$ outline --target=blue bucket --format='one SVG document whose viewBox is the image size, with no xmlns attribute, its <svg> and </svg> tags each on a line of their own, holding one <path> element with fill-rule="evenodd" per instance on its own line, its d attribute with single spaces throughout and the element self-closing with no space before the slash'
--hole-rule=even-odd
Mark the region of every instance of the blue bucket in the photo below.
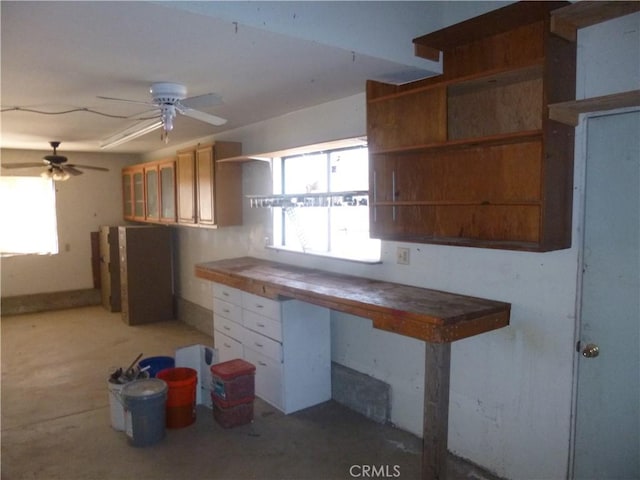
<svg viewBox="0 0 640 480">
<path fill-rule="evenodd" d="M 143 359 L 139 361 L 138 365 L 141 370 L 146 367 L 149 367 L 148 372 L 150 378 L 155 378 L 157 373 L 162 370 L 169 368 L 174 368 L 175 364 L 175 361 L 173 357 L 165 356 L 158 356 L 156 357 L 151 357 Z"/>
</svg>

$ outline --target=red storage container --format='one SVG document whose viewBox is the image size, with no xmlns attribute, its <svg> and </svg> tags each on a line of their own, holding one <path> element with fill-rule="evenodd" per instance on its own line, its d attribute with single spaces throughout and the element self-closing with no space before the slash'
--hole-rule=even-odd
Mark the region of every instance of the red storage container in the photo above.
<svg viewBox="0 0 640 480">
<path fill-rule="evenodd" d="M 210 367 L 212 378 L 212 398 L 221 408 L 230 408 L 237 404 L 249 402 L 253 402 L 255 391 L 255 366 L 252 364 L 241 359 L 236 359 L 216 364 Z"/>
<path fill-rule="evenodd" d="M 220 401 L 212 392 L 213 415 L 215 420 L 224 428 L 230 428 L 247 424 L 252 422 L 253 418 L 253 399 L 234 402 L 224 402 L 224 405 L 221 405 Z"/>
</svg>

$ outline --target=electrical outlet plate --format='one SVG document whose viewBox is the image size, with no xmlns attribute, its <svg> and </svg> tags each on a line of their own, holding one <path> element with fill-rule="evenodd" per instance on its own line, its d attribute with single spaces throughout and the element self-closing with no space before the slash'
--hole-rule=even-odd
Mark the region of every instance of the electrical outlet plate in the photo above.
<svg viewBox="0 0 640 480">
<path fill-rule="evenodd" d="M 402 247 L 398 247 L 397 250 L 397 264 L 405 265 L 409 265 L 410 261 L 410 249 L 408 248 Z"/>
</svg>

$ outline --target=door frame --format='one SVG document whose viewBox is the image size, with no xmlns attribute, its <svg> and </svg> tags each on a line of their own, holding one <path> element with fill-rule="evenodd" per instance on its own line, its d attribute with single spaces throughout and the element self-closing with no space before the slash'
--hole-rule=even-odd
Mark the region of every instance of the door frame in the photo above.
<svg viewBox="0 0 640 480">
<path fill-rule="evenodd" d="M 574 212 L 579 213 L 575 217 L 573 230 L 574 234 L 574 241 L 577 248 L 576 293 L 573 349 L 574 351 L 572 370 L 571 408 L 569 447 L 569 455 L 567 467 L 567 479 L 574 479 L 575 471 L 575 457 L 579 366 L 580 356 L 576 350 L 582 334 L 583 267 L 584 261 L 586 213 L 586 184 L 589 122 L 591 119 L 634 112 L 640 112 L 639 106 L 621 108 L 602 112 L 589 112 L 581 115 L 579 124 L 576 128 L 576 139 L 574 161 L 574 185 L 579 186 L 579 190 L 574 190 Z M 580 159 L 581 163 L 575 162 L 575 159 Z"/>
</svg>

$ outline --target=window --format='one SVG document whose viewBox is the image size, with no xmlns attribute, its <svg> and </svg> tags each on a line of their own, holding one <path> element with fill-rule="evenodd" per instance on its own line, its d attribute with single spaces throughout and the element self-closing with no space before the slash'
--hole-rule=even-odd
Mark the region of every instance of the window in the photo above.
<svg viewBox="0 0 640 480">
<path fill-rule="evenodd" d="M 380 261 L 380 241 L 369 237 L 368 180 L 368 151 L 366 147 L 360 147 L 342 148 L 276 158 L 273 162 L 273 190 L 275 195 L 271 198 L 269 206 L 273 207 L 273 246 L 302 252 L 363 261 Z"/>
<path fill-rule="evenodd" d="M 0 176 L 0 223 L 2 232 L 0 236 L 0 253 L 4 256 L 20 254 L 58 254 L 58 243 L 55 198 L 55 189 L 53 180 L 37 177 Z"/>
</svg>

